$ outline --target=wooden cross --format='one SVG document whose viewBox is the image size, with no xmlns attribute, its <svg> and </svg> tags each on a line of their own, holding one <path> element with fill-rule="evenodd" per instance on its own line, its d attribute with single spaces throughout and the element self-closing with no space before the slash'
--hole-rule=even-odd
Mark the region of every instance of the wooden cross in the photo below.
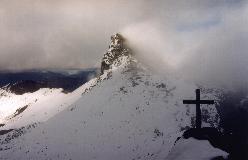
<svg viewBox="0 0 248 160">
<path fill-rule="evenodd" d="M 183 100 L 183 104 L 196 104 L 196 128 L 200 129 L 201 127 L 201 112 L 200 105 L 203 104 L 214 104 L 214 100 L 200 100 L 200 89 L 196 89 L 196 100 Z"/>
</svg>

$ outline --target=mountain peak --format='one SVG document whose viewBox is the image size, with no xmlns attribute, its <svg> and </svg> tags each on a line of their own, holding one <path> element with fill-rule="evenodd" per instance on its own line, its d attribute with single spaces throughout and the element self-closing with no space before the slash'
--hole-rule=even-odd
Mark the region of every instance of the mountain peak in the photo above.
<svg viewBox="0 0 248 160">
<path fill-rule="evenodd" d="M 111 36 L 111 43 L 109 47 L 109 48 L 113 48 L 121 50 L 122 48 L 123 50 L 123 47 L 124 39 L 122 35 L 118 33 L 117 33 Z"/>
<path fill-rule="evenodd" d="M 113 35 L 112 34 L 110 43 L 109 48 L 105 54 L 104 55 L 102 59 L 101 66 L 101 73 L 103 74 L 105 70 L 111 69 L 113 64 L 117 64 L 114 62 L 120 62 L 120 59 L 118 58 L 125 56 L 129 56 L 131 54 L 130 49 L 127 48 L 124 44 L 125 39 L 124 38 L 121 34 L 117 33 Z"/>
</svg>

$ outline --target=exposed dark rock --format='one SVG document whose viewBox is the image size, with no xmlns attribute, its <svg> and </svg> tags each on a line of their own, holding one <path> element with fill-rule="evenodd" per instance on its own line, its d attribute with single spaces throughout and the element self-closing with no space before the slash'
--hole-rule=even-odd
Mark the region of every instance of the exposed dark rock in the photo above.
<svg viewBox="0 0 248 160">
<path fill-rule="evenodd" d="M 156 128 L 154 131 L 155 136 L 153 137 L 155 138 L 163 136 L 163 132 L 162 132 L 158 129 Z"/>
<path fill-rule="evenodd" d="M 3 135 L 8 133 L 14 130 L 12 129 L 8 129 L 10 130 L 0 130 L 0 135 Z"/>
<path fill-rule="evenodd" d="M 28 105 L 25 105 L 24 107 L 17 109 L 12 118 L 16 117 L 17 116 L 23 112 L 23 111 L 27 109 Z"/>
<path fill-rule="evenodd" d="M 9 143 L 14 139 L 19 137 L 28 132 L 28 130 L 32 129 L 36 127 L 37 127 L 38 124 L 36 123 L 32 123 L 34 124 L 31 124 L 27 126 L 22 127 L 17 129 L 1 130 L 0 131 L 0 135 L 5 135 L 4 137 L 0 139 L 0 150 L 3 149 L 1 150 L 6 150 L 2 147 L 5 147 L 3 146 Z"/>
<path fill-rule="evenodd" d="M 103 74 L 105 70 L 106 70 L 110 69 L 114 62 L 116 60 L 121 56 L 130 54 L 130 53 L 129 49 L 125 47 L 124 42 L 124 38 L 118 33 L 116 34 L 111 36 L 111 43 L 110 43 L 108 51 L 104 54 L 101 64 L 101 74 Z"/>
<path fill-rule="evenodd" d="M 40 89 L 41 88 L 45 88 L 46 86 L 46 84 L 41 82 L 38 82 L 30 80 L 25 80 L 21 81 L 12 85 L 8 88 L 11 92 L 17 94 L 17 95 L 21 95 L 25 93 L 32 93 Z"/>
</svg>

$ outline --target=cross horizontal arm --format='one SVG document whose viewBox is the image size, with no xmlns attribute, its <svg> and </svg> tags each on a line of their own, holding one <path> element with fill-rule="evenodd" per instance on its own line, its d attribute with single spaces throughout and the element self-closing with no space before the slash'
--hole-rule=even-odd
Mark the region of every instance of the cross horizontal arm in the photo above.
<svg viewBox="0 0 248 160">
<path fill-rule="evenodd" d="M 200 100 L 200 102 L 199 100 L 200 104 L 214 104 L 214 100 Z"/>
<path fill-rule="evenodd" d="M 183 104 L 196 104 L 198 102 L 195 100 L 183 100 Z"/>
<path fill-rule="evenodd" d="M 183 100 L 183 104 L 214 104 L 214 100 Z"/>
</svg>

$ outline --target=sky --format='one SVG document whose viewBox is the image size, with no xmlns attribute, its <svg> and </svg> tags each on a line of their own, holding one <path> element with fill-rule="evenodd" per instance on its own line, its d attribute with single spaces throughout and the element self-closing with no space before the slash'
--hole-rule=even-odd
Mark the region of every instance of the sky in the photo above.
<svg viewBox="0 0 248 160">
<path fill-rule="evenodd" d="M 193 77 L 196 80 L 202 81 L 207 79 L 212 82 L 230 85 L 242 84 L 247 82 L 248 78 L 247 73 L 248 51 L 248 3 L 244 0 L 183 0 L 179 1 L 171 0 L 100 0 L 10 0 L 0 0 L 0 70 L 16 70 L 50 68 L 84 68 L 99 67 L 101 58 L 107 49 L 112 34 L 119 32 L 127 39 L 127 44 L 139 59 L 156 70 L 164 73 L 171 72 L 183 75 L 187 78 Z"/>
</svg>

